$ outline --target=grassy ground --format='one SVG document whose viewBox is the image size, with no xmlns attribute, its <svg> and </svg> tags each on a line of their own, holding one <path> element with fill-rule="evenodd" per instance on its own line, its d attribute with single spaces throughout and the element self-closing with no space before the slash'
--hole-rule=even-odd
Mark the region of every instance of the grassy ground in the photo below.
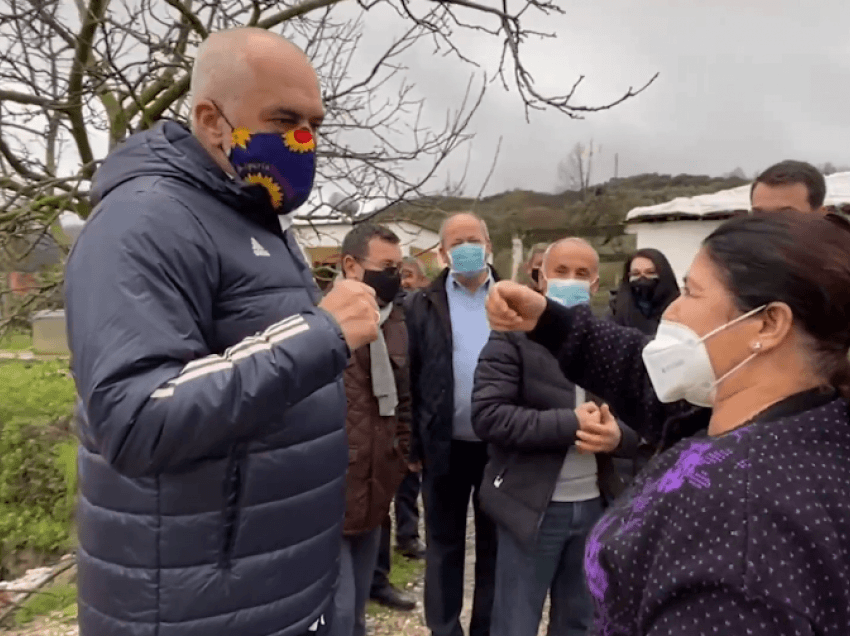
<svg viewBox="0 0 850 636">
<path fill-rule="evenodd" d="M 27 351 L 32 349 L 32 336 L 27 333 L 12 332 L 0 339 L 0 350 L 13 351 Z"/>
<path fill-rule="evenodd" d="M 36 362 L 12 361 L 0 361 L 0 425 L 17 420 L 26 420 L 32 423 L 49 423 L 68 416 L 72 412 L 75 398 L 75 387 L 68 369 L 68 363 L 63 361 Z"/>
<path fill-rule="evenodd" d="M 55 585 L 41 593 L 33 596 L 23 604 L 22 608 L 15 614 L 14 620 L 17 626 L 26 626 L 36 619 L 43 616 L 55 616 L 55 620 L 73 622 L 77 615 L 77 588 L 75 584 L 65 583 Z"/>
<path fill-rule="evenodd" d="M 372 620 L 373 636 L 423 636 L 429 633 L 423 624 L 422 607 L 422 579 L 424 568 L 424 561 L 409 560 L 394 552 L 392 559 L 392 566 L 390 574 L 390 582 L 399 589 L 413 596 L 418 604 L 417 609 L 411 612 L 400 612 L 391 610 L 370 602 L 366 612 Z"/>
<path fill-rule="evenodd" d="M 393 551 L 391 571 L 389 578 L 392 585 L 401 590 L 409 591 L 419 580 L 424 570 L 424 562 L 415 560 L 408 559 Z M 371 616 L 379 616 L 389 611 L 376 603 L 370 602 L 367 608 L 367 614 Z"/>
</svg>

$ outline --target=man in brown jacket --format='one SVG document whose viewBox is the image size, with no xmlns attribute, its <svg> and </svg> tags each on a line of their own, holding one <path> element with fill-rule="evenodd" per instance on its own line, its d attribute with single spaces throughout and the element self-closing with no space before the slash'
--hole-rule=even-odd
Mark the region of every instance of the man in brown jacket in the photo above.
<svg viewBox="0 0 850 636">
<path fill-rule="evenodd" d="M 377 341 L 354 352 L 344 373 L 344 380 L 348 404 L 346 424 L 349 443 L 346 511 L 339 583 L 335 599 L 335 636 L 362 636 L 366 633 L 365 611 L 380 544 L 381 527 L 397 489 L 406 472 L 409 449 L 411 409 L 408 361 L 408 342 L 403 309 L 394 302 L 399 292 L 402 257 L 399 238 L 391 231 L 379 225 L 363 223 L 356 226 L 344 239 L 341 254 L 342 275 L 347 279 L 360 281 L 374 288 L 380 311 L 380 334 Z"/>
</svg>

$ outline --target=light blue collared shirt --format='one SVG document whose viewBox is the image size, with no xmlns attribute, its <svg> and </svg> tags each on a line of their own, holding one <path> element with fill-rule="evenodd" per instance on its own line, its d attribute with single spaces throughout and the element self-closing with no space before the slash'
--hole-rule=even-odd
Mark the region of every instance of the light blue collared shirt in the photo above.
<svg viewBox="0 0 850 636">
<path fill-rule="evenodd" d="M 471 419 L 471 398 L 475 371 L 480 354 L 490 335 L 490 329 L 486 314 L 485 304 L 493 280 L 491 274 L 481 287 L 472 293 L 455 279 L 454 275 L 450 274 L 446 284 L 446 289 L 452 330 L 453 348 L 454 400 L 453 438 L 466 441 L 481 441 L 473 431 Z"/>
</svg>

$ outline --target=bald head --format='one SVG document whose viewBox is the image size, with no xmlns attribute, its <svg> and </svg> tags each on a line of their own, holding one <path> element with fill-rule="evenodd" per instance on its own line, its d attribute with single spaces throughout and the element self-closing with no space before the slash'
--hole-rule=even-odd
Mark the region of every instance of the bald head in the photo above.
<svg viewBox="0 0 850 636">
<path fill-rule="evenodd" d="M 453 236 L 461 228 L 468 233 L 473 227 L 482 241 L 489 242 L 489 233 L 486 223 L 481 217 L 474 213 L 470 212 L 462 212 L 447 217 L 442 223 L 439 230 L 439 234 L 443 247 L 449 242 L 447 239 Z"/>
<path fill-rule="evenodd" d="M 198 50 L 191 78 L 192 111 L 191 118 L 193 132 L 221 166 L 229 170 L 228 155 L 232 128 L 245 128 L 253 132 L 287 132 L 291 129 L 306 128 L 315 134 L 324 117 L 324 110 L 317 76 L 308 58 L 299 48 L 281 36 L 259 28 L 238 28 L 211 34 Z"/>
<path fill-rule="evenodd" d="M 592 283 L 592 293 L 598 289 L 599 281 L 599 256 L 595 249 L 585 240 L 577 237 L 570 237 L 554 242 L 545 252 L 541 269 L 546 280 L 557 279 L 569 279 L 584 280 Z"/>
</svg>

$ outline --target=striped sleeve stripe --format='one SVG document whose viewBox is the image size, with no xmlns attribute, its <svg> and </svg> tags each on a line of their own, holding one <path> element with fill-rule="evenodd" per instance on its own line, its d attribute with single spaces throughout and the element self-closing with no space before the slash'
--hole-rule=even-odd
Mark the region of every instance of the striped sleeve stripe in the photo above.
<svg viewBox="0 0 850 636">
<path fill-rule="evenodd" d="M 260 335 L 248 338 L 225 351 L 223 355 L 211 355 L 188 363 L 177 377 L 152 393 L 151 398 L 158 399 L 174 396 L 176 387 L 196 379 L 221 371 L 233 369 L 234 363 L 248 358 L 260 352 L 269 351 L 275 345 L 304 332 L 308 331 L 310 327 L 302 316 L 297 315 L 286 319 L 272 326 Z"/>
<path fill-rule="evenodd" d="M 298 325 L 294 325 L 290 327 L 285 331 L 279 332 L 265 340 L 259 341 L 237 351 L 229 357 L 234 362 L 244 359 L 262 351 L 270 350 L 272 346 L 303 332 L 307 331 L 310 327 L 305 323 Z"/>
</svg>

